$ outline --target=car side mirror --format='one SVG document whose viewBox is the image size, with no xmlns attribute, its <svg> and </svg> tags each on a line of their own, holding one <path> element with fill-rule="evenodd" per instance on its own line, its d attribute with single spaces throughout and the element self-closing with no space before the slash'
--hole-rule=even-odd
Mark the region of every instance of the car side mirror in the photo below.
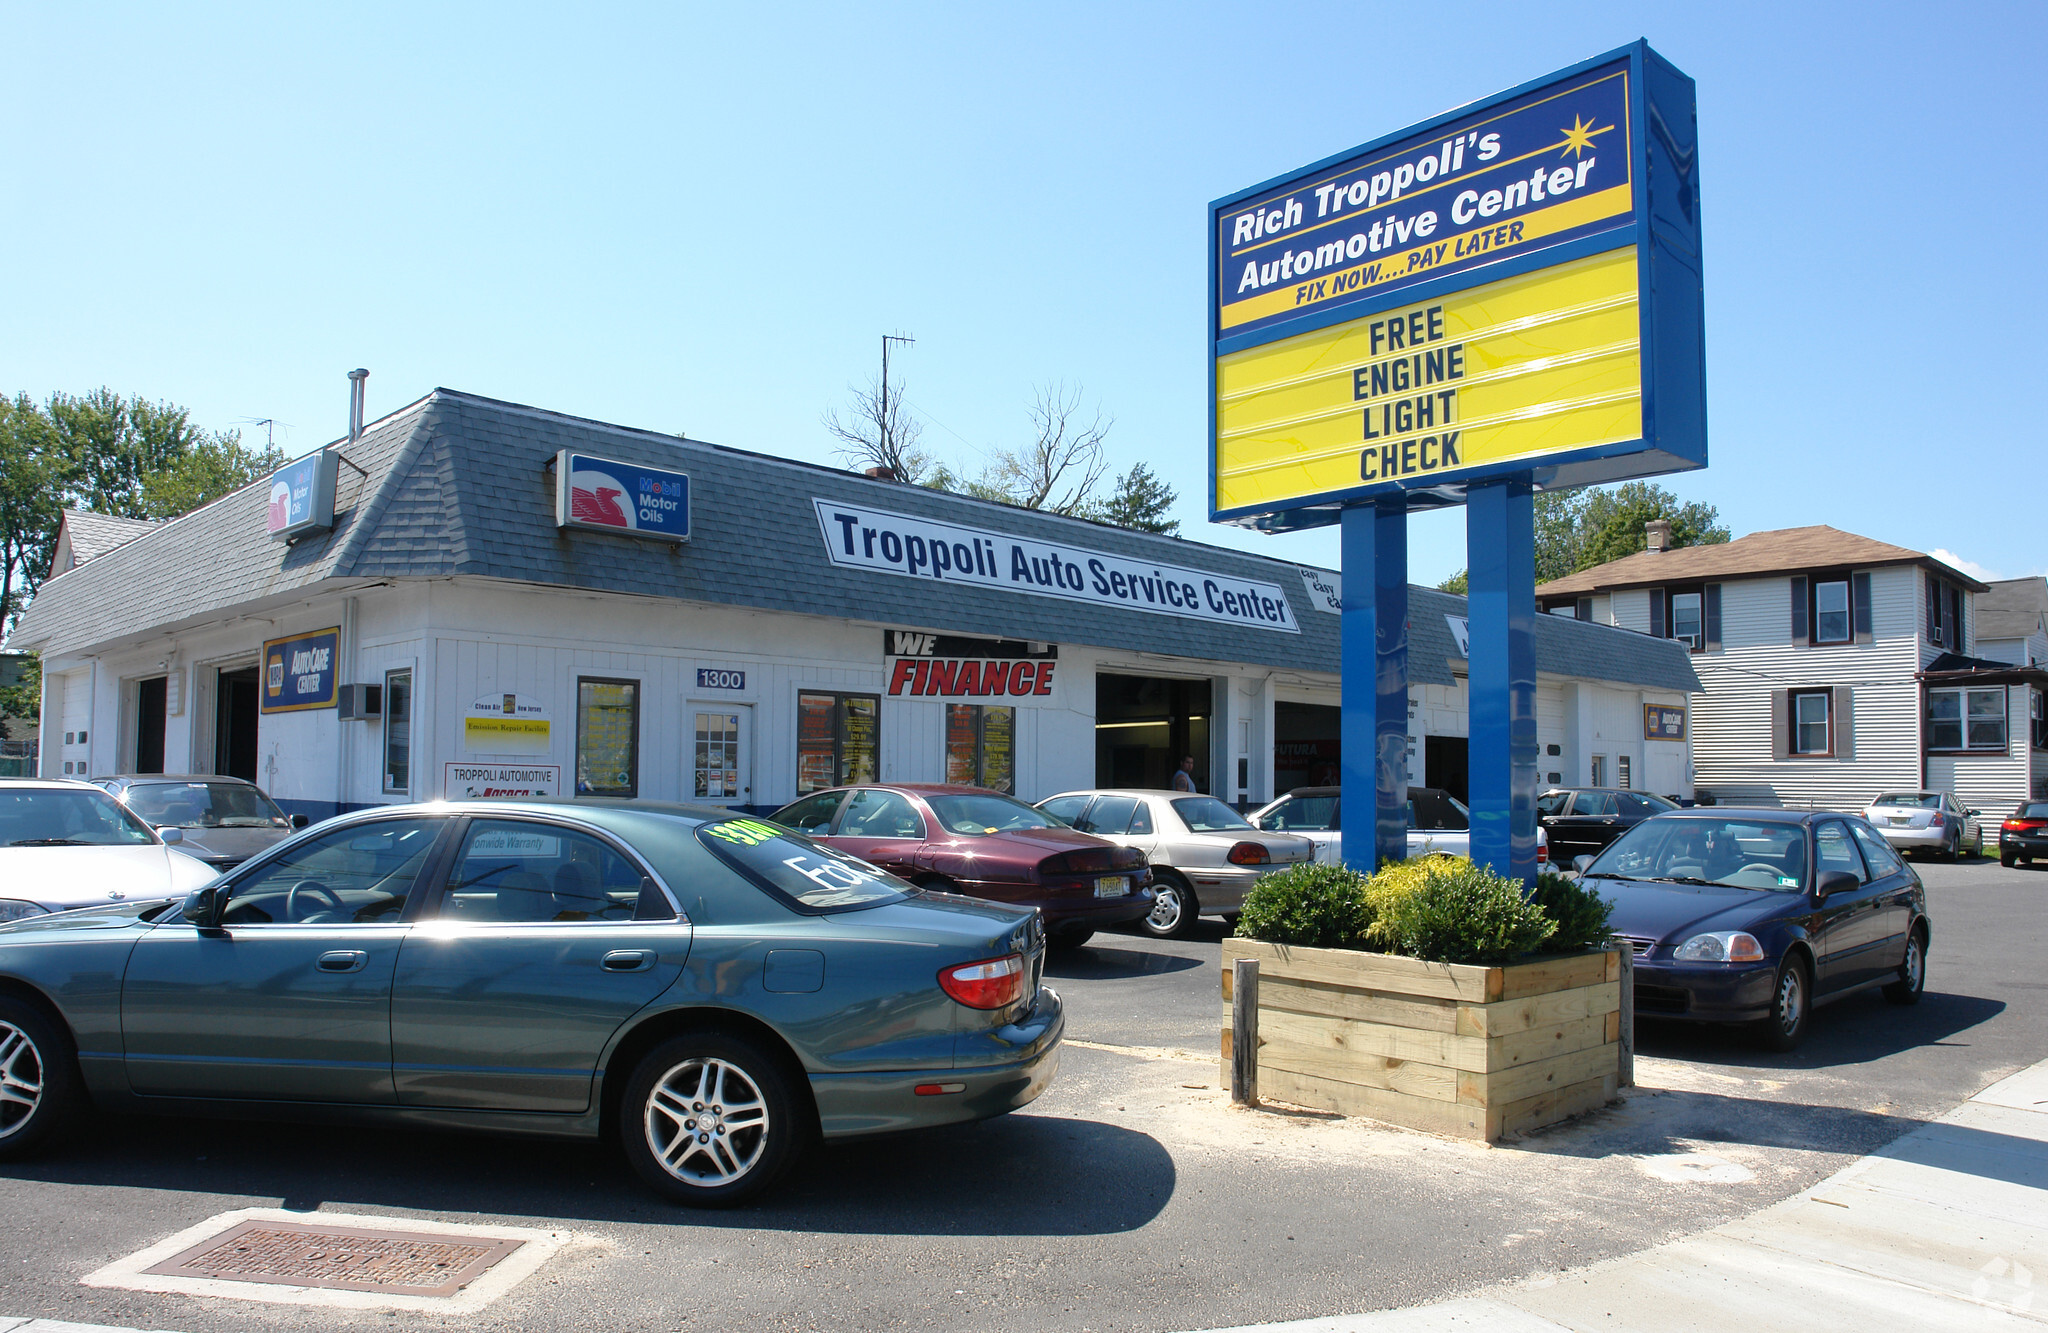
<svg viewBox="0 0 2048 1333">
<path fill-rule="evenodd" d="M 1967 817 L 1976 817 L 1981 815 L 1982 811 L 1979 809 L 1969 809 L 1965 812 Z"/>
<path fill-rule="evenodd" d="M 183 920 L 198 927 L 203 931 L 215 929 L 215 915 L 216 897 L 214 885 L 192 890 L 185 898 L 181 913 Z"/>
<path fill-rule="evenodd" d="M 1573 865 L 1576 872 L 1583 875 L 1593 862 L 1593 856 L 1589 854 L 1580 854 L 1574 858 Z"/>
<path fill-rule="evenodd" d="M 1825 899 L 1833 894 L 1856 890 L 1861 882 L 1854 873 L 1838 870 L 1822 871 L 1817 881 L 1815 891 L 1818 898 Z"/>
<path fill-rule="evenodd" d="M 309 817 L 302 813 L 290 815 L 291 827 L 295 830 L 301 830 L 309 827 L 310 821 Z"/>
<path fill-rule="evenodd" d="M 156 830 L 161 842 L 167 845 L 180 845 L 184 840 L 184 830 L 179 827 L 172 826 L 170 827 L 161 827 Z"/>
</svg>

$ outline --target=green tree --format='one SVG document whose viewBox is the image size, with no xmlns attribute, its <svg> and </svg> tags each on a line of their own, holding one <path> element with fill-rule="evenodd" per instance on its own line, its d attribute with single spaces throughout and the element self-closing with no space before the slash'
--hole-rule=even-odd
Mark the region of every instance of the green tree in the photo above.
<svg viewBox="0 0 2048 1333">
<path fill-rule="evenodd" d="M 1179 521 L 1166 516 L 1177 497 L 1176 491 L 1156 476 L 1146 463 L 1139 462 L 1117 478 L 1110 496 L 1085 508 L 1081 513 L 1084 517 L 1130 529 L 1163 535 L 1178 535 Z"/>
<path fill-rule="evenodd" d="M 173 468 L 195 445 L 203 434 L 190 424 L 188 410 L 164 402 L 152 403 L 139 396 L 126 400 L 104 387 L 83 396 L 54 393 L 45 408 L 73 465 L 72 488 L 79 506 L 101 514 L 138 519 L 150 517 L 144 495 L 145 480 Z"/>
<path fill-rule="evenodd" d="M 286 461 L 282 450 L 270 445 L 258 451 L 240 444 L 240 431 L 198 432 L 189 450 L 163 470 L 143 478 L 142 503 L 146 518 L 158 519 L 174 518 L 269 474 Z"/>
<path fill-rule="evenodd" d="M 1436 585 L 1438 590 L 1461 596 L 1467 595 L 1469 588 L 1468 570 L 1462 568 Z"/>
<path fill-rule="evenodd" d="M 0 666 L 0 716 L 35 720 L 39 715 L 42 672 L 38 655 L 23 653 L 7 659 L 18 665 L 18 676 Z"/>
<path fill-rule="evenodd" d="M 48 416 L 23 393 L 11 400 L 0 398 L 0 632 L 7 629 L 35 591 L 49 566 L 73 461 Z"/>
<path fill-rule="evenodd" d="M 1591 492 L 1578 525 L 1581 536 L 1574 572 L 1646 550 L 1646 523 L 1659 519 L 1670 521 L 1673 548 L 1724 543 L 1731 539 L 1730 529 L 1719 523 L 1717 507 L 1700 502 L 1680 502 L 1676 495 L 1662 487 L 1645 481 L 1631 481 L 1609 490 Z"/>
</svg>

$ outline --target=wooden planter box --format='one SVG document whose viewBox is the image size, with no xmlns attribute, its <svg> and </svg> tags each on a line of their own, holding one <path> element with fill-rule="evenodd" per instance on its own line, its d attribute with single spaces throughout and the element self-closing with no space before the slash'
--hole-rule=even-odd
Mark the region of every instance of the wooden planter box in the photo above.
<svg viewBox="0 0 2048 1333">
<path fill-rule="evenodd" d="M 1620 958 L 1612 951 L 1550 957 L 1499 967 L 1451 965 L 1359 951 L 1294 947 L 1234 938 L 1222 941 L 1223 1087 L 1230 1087 L 1232 962 L 1238 958 L 1258 959 L 1258 1089 L 1262 1096 L 1438 1133 L 1489 1141 L 1563 1120 L 1615 1099 L 1620 1039 Z"/>
</svg>

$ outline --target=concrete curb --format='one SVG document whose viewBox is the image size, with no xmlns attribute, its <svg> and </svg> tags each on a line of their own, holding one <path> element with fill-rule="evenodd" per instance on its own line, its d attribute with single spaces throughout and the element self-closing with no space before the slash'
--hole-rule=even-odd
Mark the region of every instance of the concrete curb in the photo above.
<svg viewBox="0 0 2048 1333">
<path fill-rule="evenodd" d="M 1668 1246 L 1472 1297 L 1403 1309 L 1211 1331 L 1224 1333 L 1432 1333 L 1480 1329 L 1527 1333 L 1644 1328 L 1761 1333 L 2005 1325 L 2048 1328 L 2048 1060 L 1977 1093 L 1963 1105 L 1779 1205 Z"/>
</svg>

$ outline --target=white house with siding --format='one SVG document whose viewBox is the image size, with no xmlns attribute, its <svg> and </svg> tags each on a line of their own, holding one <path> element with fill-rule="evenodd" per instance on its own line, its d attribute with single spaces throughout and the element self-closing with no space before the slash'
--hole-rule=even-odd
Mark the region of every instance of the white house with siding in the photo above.
<svg viewBox="0 0 2048 1333">
<path fill-rule="evenodd" d="M 1821 526 L 1756 533 L 1726 544 L 1669 549 L 1667 525 L 1652 524 L 1648 550 L 1539 586 L 1541 609 L 1683 642 L 1704 688 L 1692 714 L 1695 783 L 1719 803 L 1857 809 L 1884 789 L 1945 789 L 1989 816 L 2028 796 L 2044 775 L 2041 728 L 2034 724 L 2048 671 L 1975 658 L 1977 600 L 1988 586 L 1923 553 Z"/>
</svg>

